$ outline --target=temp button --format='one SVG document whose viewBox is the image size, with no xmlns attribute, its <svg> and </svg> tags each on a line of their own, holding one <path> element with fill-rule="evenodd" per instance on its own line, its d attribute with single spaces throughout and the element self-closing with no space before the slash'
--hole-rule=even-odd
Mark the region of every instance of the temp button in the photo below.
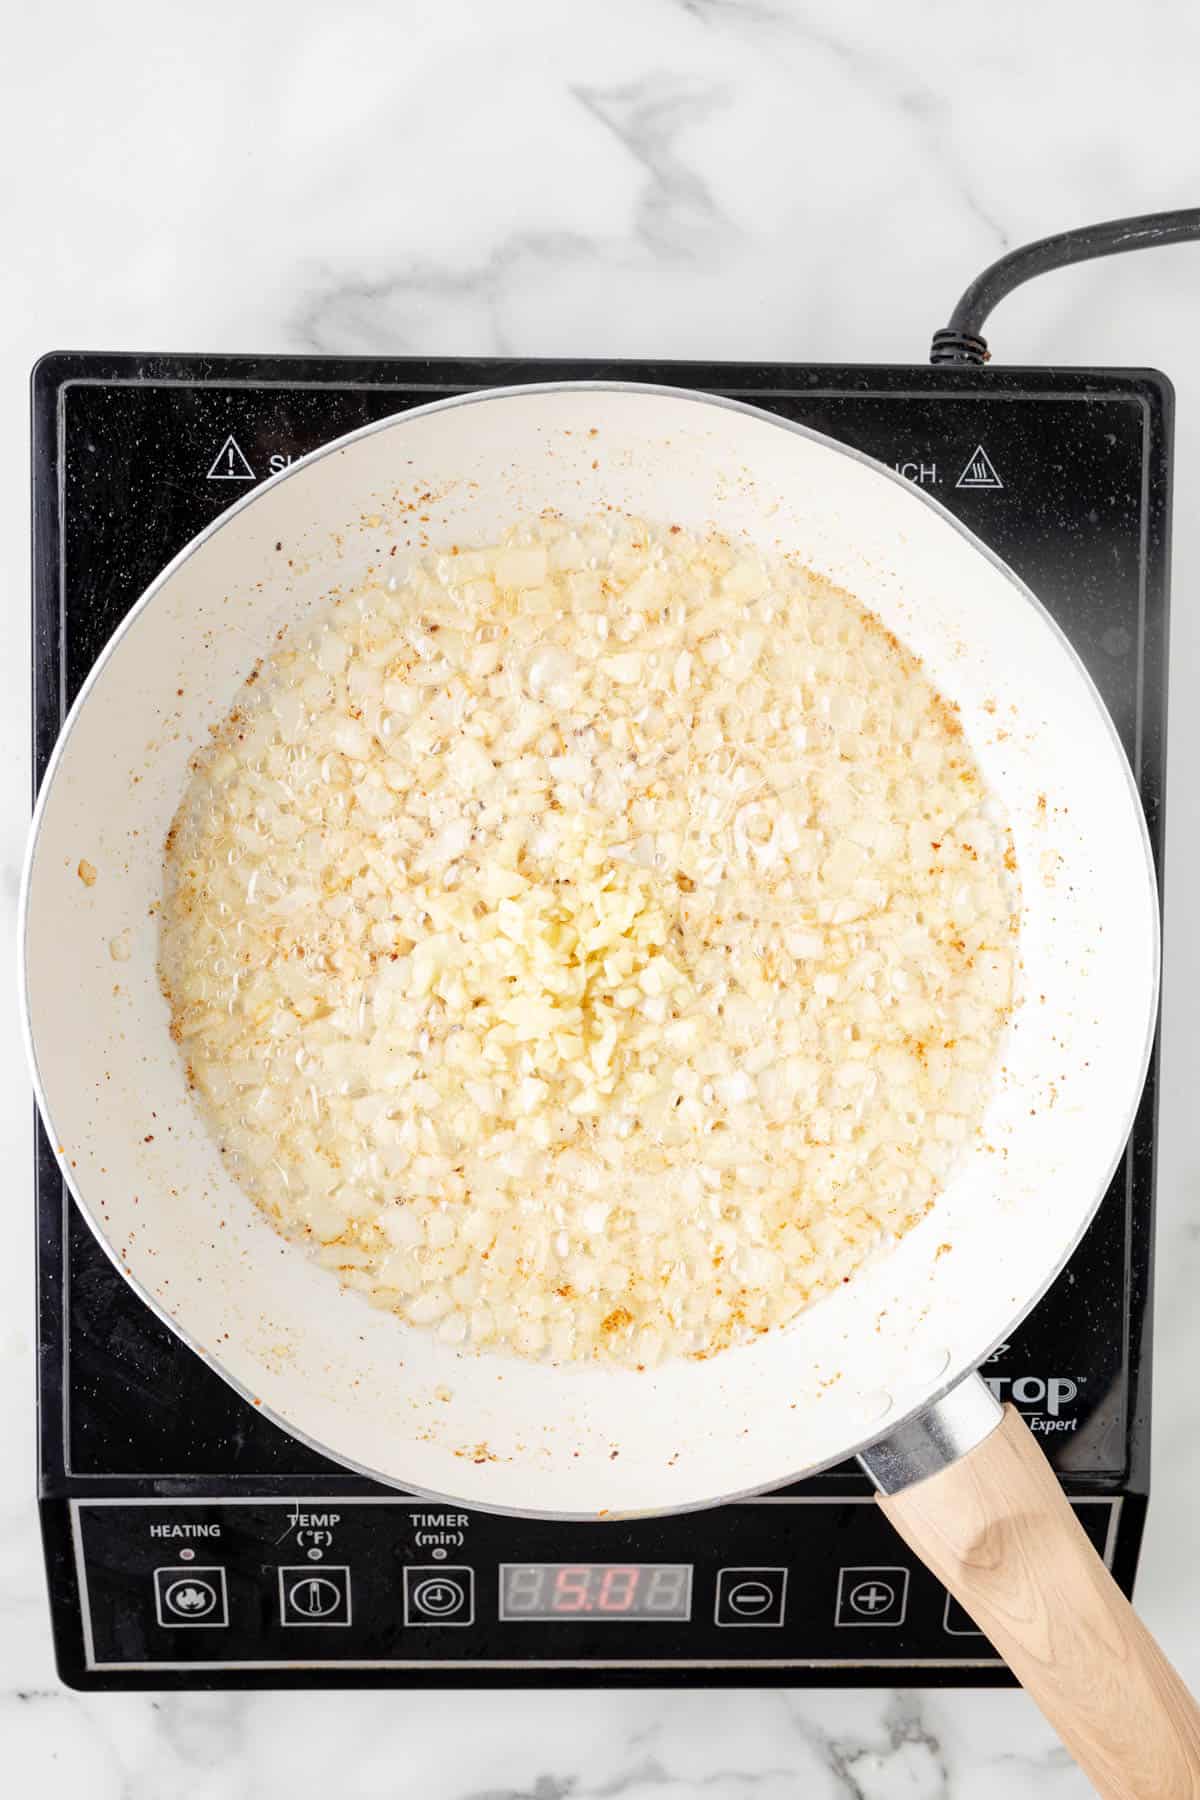
<svg viewBox="0 0 1200 1800">
<path fill-rule="evenodd" d="M 406 1566 L 404 1570 L 404 1625 L 437 1626 L 468 1626 L 474 1621 L 474 1571 L 469 1567 L 445 1565 Z"/>
<path fill-rule="evenodd" d="M 726 1567 L 718 1572 L 714 1621 L 718 1627 L 781 1627 L 784 1622 L 787 1570 L 780 1567 Z"/>
<path fill-rule="evenodd" d="M 322 1564 L 281 1567 L 278 1572 L 279 1586 L 280 1620 L 283 1626 L 348 1626 L 352 1623 L 350 1573 L 349 1566 Z"/>
</svg>

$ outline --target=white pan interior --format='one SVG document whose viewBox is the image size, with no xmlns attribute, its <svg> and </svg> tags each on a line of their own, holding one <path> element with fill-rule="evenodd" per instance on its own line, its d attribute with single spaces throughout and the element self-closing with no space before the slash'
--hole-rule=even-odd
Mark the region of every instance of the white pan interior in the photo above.
<svg viewBox="0 0 1200 1800">
<path fill-rule="evenodd" d="M 75 707 L 42 795 L 24 893 L 24 998 L 38 1097 L 69 1182 L 96 1232 L 142 1294 L 225 1376 L 292 1431 L 389 1482 L 473 1504 L 562 1515 L 685 1507 L 771 1484 L 838 1459 L 882 1433 L 982 1358 L 1044 1289 L 1082 1233 L 1123 1148 L 1146 1068 L 1156 1006 L 1157 908 L 1144 824 L 1123 752 L 1082 666 L 1027 590 L 934 503 L 880 466 L 750 409 L 667 390 L 568 386 L 486 394 L 403 415 L 303 461 L 235 508 L 166 571 L 119 631 Z M 653 1373 L 550 1367 L 458 1352 L 369 1307 L 275 1236 L 224 1173 L 186 1092 L 155 973 L 162 845 L 189 761 L 277 630 L 399 548 L 485 542 L 519 514 L 552 505 L 578 517 L 610 504 L 662 521 L 734 530 L 799 557 L 858 595 L 922 657 L 934 681 L 960 705 L 963 727 L 1011 821 L 1024 888 L 1021 996 L 983 1138 L 934 1210 L 898 1247 L 783 1331 L 705 1362 L 672 1362 Z M 132 958 L 114 962 L 109 941 L 126 933 Z M 91 887 L 76 874 L 82 858 L 99 872 Z"/>
</svg>

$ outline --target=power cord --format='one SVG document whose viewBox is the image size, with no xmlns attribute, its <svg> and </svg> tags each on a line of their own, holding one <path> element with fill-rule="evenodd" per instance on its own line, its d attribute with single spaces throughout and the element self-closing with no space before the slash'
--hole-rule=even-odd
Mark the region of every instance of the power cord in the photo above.
<svg viewBox="0 0 1200 1800">
<path fill-rule="evenodd" d="M 981 328 L 995 306 L 1018 286 L 1043 273 L 1075 263 L 1134 250 L 1200 239 L 1200 208 L 1186 208 L 1110 221 L 1048 236 L 1006 254 L 981 273 L 964 292 L 952 314 L 948 326 L 934 333 L 930 354 L 932 365 L 961 364 L 981 366 L 991 357 Z"/>
</svg>

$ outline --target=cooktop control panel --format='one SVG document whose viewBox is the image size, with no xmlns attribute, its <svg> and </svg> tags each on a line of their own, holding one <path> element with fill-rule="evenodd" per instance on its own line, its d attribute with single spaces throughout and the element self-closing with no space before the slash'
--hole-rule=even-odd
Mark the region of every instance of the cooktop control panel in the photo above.
<svg viewBox="0 0 1200 1800">
<path fill-rule="evenodd" d="M 73 1503 L 71 1511 L 87 1667 L 99 1671 L 311 1668 L 464 1671 L 479 1667 L 606 1668 L 865 1668 L 903 1661 L 917 1667 L 1000 1665 L 990 1644 L 930 1573 L 911 1557 L 868 1496 L 765 1500 L 662 1520 L 588 1525 L 504 1519 L 417 1501 L 335 1497 L 193 1505 L 116 1500 Z M 1122 1502 L 1117 1498 L 1075 1500 L 1078 1516 L 1101 1555 L 1109 1555 Z"/>
</svg>

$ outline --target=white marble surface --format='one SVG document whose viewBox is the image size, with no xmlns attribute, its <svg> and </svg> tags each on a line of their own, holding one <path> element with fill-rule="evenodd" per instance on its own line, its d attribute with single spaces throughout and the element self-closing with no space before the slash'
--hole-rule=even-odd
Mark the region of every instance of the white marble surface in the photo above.
<svg viewBox="0 0 1200 1800">
<path fill-rule="evenodd" d="M 918 361 L 964 281 L 1005 246 L 1070 223 L 1198 199 L 1200 147 L 1192 122 L 1200 25 L 1186 0 L 1160 0 L 1137 21 L 1119 0 L 1009 6 L 843 0 L 371 0 L 92 4 L 63 0 L 10 13 L 0 67 L 0 683 L 0 890 L 9 937 L 27 812 L 27 367 L 53 348 L 672 354 Z M 51 1664 L 34 1510 L 28 1091 L 9 1009 L 0 1022 L 0 1128 L 8 1172 L 7 1250 L 0 1264 L 0 1737 L 6 1771 L 48 1800 L 85 1790 L 97 1800 L 409 1795 L 425 1800 L 766 1800 L 802 1794 L 809 1800 L 1074 1800 L 1089 1788 L 1020 1694 L 748 1692 L 408 1697 L 402 1694 L 78 1697 L 59 1688 Z M 1050 277 L 1003 306 L 990 333 L 999 360 L 1158 364 L 1178 384 L 1179 427 L 1156 1392 L 1156 1475 L 1138 1604 L 1194 1686 L 1200 1685 L 1200 1539 L 1191 1502 L 1200 1474 L 1195 1290 L 1200 1279 L 1200 1147 L 1190 1073 L 1200 1058 L 1200 869 L 1187 812 L 1200 750 L 1199 518 L 1190 500 L 1200 473 L 1200 247 Z"/>
</svg>

